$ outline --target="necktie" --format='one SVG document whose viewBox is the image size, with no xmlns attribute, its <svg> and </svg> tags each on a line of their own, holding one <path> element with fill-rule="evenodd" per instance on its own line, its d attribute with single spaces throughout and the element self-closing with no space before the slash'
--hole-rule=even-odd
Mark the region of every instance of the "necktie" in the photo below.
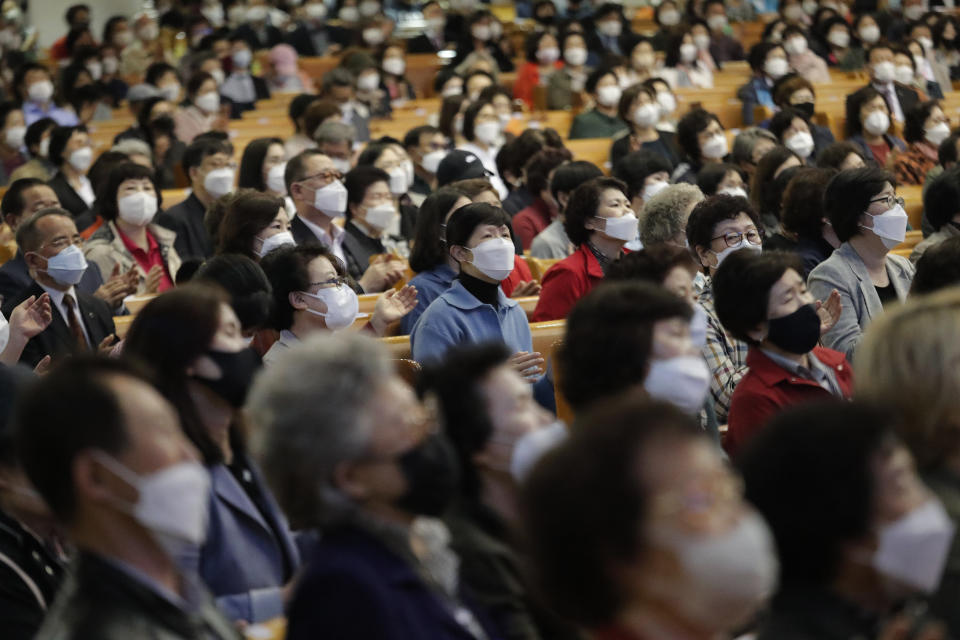
<svg viewBox="0 0 960 640">
<path fill-rule="evenodd" d="M 73 296 L 66 294 L 63 299 L 64 304 L 67 308 L 68 324 L 77 346 L 78 350 L 83 351 L 88 351 L 89 347 L 77 313 L 78 309 Z"/>
</svg>

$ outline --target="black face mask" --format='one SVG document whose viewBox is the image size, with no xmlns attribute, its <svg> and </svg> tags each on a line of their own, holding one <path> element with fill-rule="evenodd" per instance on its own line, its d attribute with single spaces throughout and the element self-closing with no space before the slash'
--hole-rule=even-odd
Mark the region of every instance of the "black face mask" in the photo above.
<svg viewBox="0 0 960 640">
<path fill-rule="evenodd" d="M 769 329 L 767 339 L 774 345 L 787 352 L 800 355 L 805 354 L 812 350 L 819 341 L 821 324 L 820 319 L 813 304 L 808 304 L 802 306 L 792 313 L 782 317 L 769 320 L 768 325 Z"/>
<path fill-rule="evenodd" d="M 535 21 L 544 26 L 549 26 L 553 24 L 555 20 L 555 16 L 552 14 L 547 14 L 549 15 L 537 16 Z"/>
<path fill-rule="evenodd" d="M 441 435 L 431 435 L 424 439 L 420 445 L 401 456 L 397 462 L 407 482 L 407 491 L 398 503 L 400 507 L 414 514 L 435 517 L 440 516 L 446 509 L 455 495 L 459 481 L 459 472 L 455 455 L 446 440 Z"/>
<path fill-rule="evenodd" d="M 813 117 L 814 113 L 815 103 L 813 102 L 803 102 L 801 103 L 794 104 L 790 106 L 801 113 L 809 120 Z"/>
<path fill-rule="evenodd" d="M 261 359 L 253 350 L 246 348 L 237 352 L 208 351 L 206 355 L 212 359 L 223 373 L 219 379 L 213 380 L 193 375 L 193 379 L 202 384 L 219 396 L 235 409 L 243 406 L 254 375 L 261 366 Z"/>
<path fill-rule="evenodd" d="M 150 126 L 155 132 L 168 134 L 173 132 L 175 125 L 173 118 L 168 115 L 161 115 L 151 121 Z"/>
</svg>

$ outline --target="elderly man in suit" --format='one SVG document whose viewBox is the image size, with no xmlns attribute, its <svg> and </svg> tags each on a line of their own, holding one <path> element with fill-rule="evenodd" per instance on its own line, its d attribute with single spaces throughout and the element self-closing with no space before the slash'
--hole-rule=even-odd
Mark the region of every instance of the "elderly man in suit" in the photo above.
<svg viewBox="0 0 960 640">
<path fill-rule="evenodd" d="M 32 284 L 10 300 L 4 302 L 2 309 L 5 316 L 9 316 L 15 306 L 31 296 L 39 297 L 47 292 L 54 308 L 52 321 L 46 329 L 28 342 L 21 358 L 22 362 L 35 366 L 47 355 L 56 360 L 65 356 L 109 348 L 115 339 L 115 330 L 110 305 L 76 288 L 88 266 L 79 247 L 80 237 L 75 224 L 68 211 L 58 208 L 48 208 L 37 213 L 21 224 L 17 232 L 17 241 L 33 280 Z"/>
<path fill-rule="evenodd" d="M 894 76 L 894 53 L 889 44 L 877 44 L 869 50 L 867 69 L 870 75 L 870 86 L 874 87 L 884 98 L 889 108 L 891 120 L 900 123 L 904 122 L 904 115 L 921 101 L 918 93 L 913 89 L 903 84 L 896 82 Z M 852 93 L 846 97 L 849 104 Z"/>
</svg>

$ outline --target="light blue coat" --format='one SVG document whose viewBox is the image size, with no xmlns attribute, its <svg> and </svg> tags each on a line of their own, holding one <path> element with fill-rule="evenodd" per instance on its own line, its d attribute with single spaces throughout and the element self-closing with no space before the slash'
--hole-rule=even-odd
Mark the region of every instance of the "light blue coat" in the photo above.
<svg viewBox="0 0 960 640">
<path fill-rule="evenodd" d="M 408 284 L 414 286 L 417 290 L 417 306 L 401 320 L 400 335 L 407 335 L 411 334 L 414 326 L 429 305 L 450 287 L 457 275 L 456 271 L 446 264 L 441 264 L 434 268 L 419 273 L 410 280 Z"/>
</svg>

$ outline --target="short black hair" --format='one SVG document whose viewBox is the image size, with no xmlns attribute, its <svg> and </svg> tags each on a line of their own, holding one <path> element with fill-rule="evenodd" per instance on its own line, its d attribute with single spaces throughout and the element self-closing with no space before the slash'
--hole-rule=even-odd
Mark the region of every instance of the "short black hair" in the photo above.
<svg viewBox="0 0 960 640">
<path fill-rule="evenodd" d="M 421 397 L 430 394 L 437 398 L 445 427 L 444 431 L 459 459 L 461 495 L 469 501 L 478 501 L 481 493 L 482 482 L 474 461 L 477 454 L 485 449 L 494 433 L 494 427 L 486 401 L 480 389 L 484 381 L 495 369 L 506 364 L 512 354 L 503 343 L 495 342 L 470 345 L 455 346 L 446 353 L 443 360 L 424 368 L 418 381 L 417 390 Z"/>
<path fill-rule="evenodd" d="M 620 399 L 577 418 L 570 437 L 538 462 L 521 491 L 521 507 L 526 535 L 529 540 L 534 587 L 545 596 L 546 604 L 580 626 L 594 629 L 612 624 L 630 597 L 623 585 L 620 569 L 641 559 L 647 548 L 647 530 L 654 494 L 652 488 L 643 485 L 643 474 L 637 472 L 639 461 L 655 447 L 692 441 L 705 437 L 694 420 L 671 405 L 636 397 Z"/>
<path fill-rule="evenodd" d="M 928 248 L 917 261 L 916 269 L 911 288 L 911 295 L 918 295 L 932 293 L 948 287 L 960 286 L 960 237 L 951 237 Z"/>
<path fill-rule="evenodd" d="M 915 143 L 925 140 L 925 128 L 924 123 L 930 116 L 933 109 L 941 106 L 937 100 L 927 100 L 929 101 L 920 102 L 915 105 L 904 114 L 904 121 L 903 136 L 906 142 L 911 143 Z"/>
<path fill-rule="evenodd" d="M 498 173 L 505 179 L 509 176 L 514 179 L 519 179 L 524 165 L 537 153 L 546 147 L 555 145 L 549 145 L 546 138 L 546 130 L 527 129 L 520 135 L 506 143 L 497 154 L 496 161 Z"/>
<path fill-rule="evenodd" d="M 783 195 L 781 210 L 781 221 L 784 229 L 797 234 L 800 238 L 809 239 L 822 238 L 824 211 L 823 200 L 827 185 L 837 171 L 832 169 L 804 167 L 799 169 L 790 181 Z"/>
<path fill-rule="evenodd" d="M 604 176 L 603 172 L 594 164 L 588 161 L 574 160 L 558 167 L 554 173 L 550 186 L 551 193 L 555 201 L 559 204 L 558 197 L 560 193 L 570 194 L 578 186 L 592 179 Z"/>
<path fill-rule="evenodd" d="M 776 49 L 783 49 L 782 44 L 766 41 L 761 41 L 750 48 L 748 55 L 748 62 L 751 68 L 755 72 L 759 72 L 763 71 L 765 65 L 766 59 L 770 52 Z"/>
<path fill-rule="evenodd" d="M 674 269 L 678 267 L 688 270 L 692 276 L 701 269 L 688 249 L 664 243 L 660 243 L 623 256 L 610 265 L 605 276 L 605 282 L 624 280 L 646 281 L 656 285 L 662 285 L 664 280 Z"/>
<path fill-rule="evenodd" d="M 564 396 L 573 408 L 578 411 L 597 401 L 615 396 L 642 383 L 647 375 L 653 340 L 653 326 L 656 321 L 677 317 L 689 320 L 694 312 L 687 302 L 660 286 L 638 281 L 603 282 L 578 301 L 567 317 L 565 336 L 556 356 L 560 386 Z"/>
<path fill-rule="evenodd" d="M 370 142 L 364 149 L 357 158 L 356 166 L 374 166 L 375 163 L 386 150 L 391 148 L 391 144 L 380 142 Z"/>
<path fill-rule="evenodd" d="M 699 163 L 701 158 L 701 151 L 697 135 L 708 128 L 713 121 L 723 126 L 716 115 L 701 108 L 690 111 L 681 118 L 677 125 L 677 143 L 688 159 L 693 162 Z"/>
<path fill-rule="evenodd" d="M 147 84 L 156 86 L 157 81 L 159 81 L 161 77 L 168 73 L 173 73 L 179 81 L 179 77 L 175 68 L 171 65 L 165 62 L 155 62 L 149 65 L 145 73 L 144 79 Z"/>
<path fill-rule="evenodd" d="M 347 200 L 348 204 L 346 215 L 347 221 L 353 217 L 349 205 L 354 204 L 360 204 L 366 196 L 367 191 L 374 183 L 381 182 L 390 183 L 390 178 L 389 174 L 381 169 L 368 165 L 359 165 L 346 174 L 344 180 L 344 184 L 347 190 Z"/>
<path fill-rule="evenodd" d="M 41 118 L 27 127 L 24 143 L 31 155 L 35 157 L 38 155 L 34 150 L 40 143 L 44 133 L 58 126 L 55 120 L 51 118 Z"/>
<path fill-rule="evenodd" d="M 72 474 L 76 456 L 85 450 L 98 449 L 112 455 L 119 455 L 130 445 L 130 434 L 115 391 L 109 388 L 109 379 L 116 377 L 134 378 L 150 384 L 138 370 L 122 360 L 102 358 L 74 357 L 64 361 L 43 377 L 39 377 L 25 389 L 18 401 L 14 421 L 14 442 L 23 468 L 31 482 L 60 521 L 70 523 L 76 514 L 77 505 Z"/>
<path fill-rule="evenodd" d="M 744 250 L 731 253 L 720 264 L 712 278 L 712 284 L 716 314 L 724 328 L 734 337 L 752 345 L 759 344 L 748 334 L 767 319 L 767 314 L 770 290 L 788 269 L 793 269 L 802 277 L 804 273 L 801 260 L 796 254 L 778 251 L 759 251 Z"/>
<path fill-rule="evenodd" d="M 932 226 L 938 230 L 951 221 L 960 210 L 960 168 L 954 167 L 944 172 L 929 183 L 923 194 L 923 210 L 924 214 Z"/>
<path fill-rule="evenodd" d="M 567 162 L 572 161 L 573 155 L 566 149 L 559 149 L 547 147 L 538 152 L 530 158 L 524 167 L 526 178 L 526 186 L 528 190 L 535 198 L 539 198 L 540 191 L 548 190 L 550 173 Z"/>
<path fill-rule="evenodd" d="M 419 147 L 421 136 L 428 135 L 433 136 L 440 132 L 439 128 L 429 125 L 422 125 L 409 130 L 405 135 L 403 141 L 404 148 L 408 150 L 413 147 Z"/>
<path fill-rule="evenodd" d="M 300 94 L 291 100 L 288 109 L 288 116 L 292 122 L 296 131 L 300 130 L 298 121 L 306 112 L 309 106 L 314 102 L 321 98 L 313 94 Z"/>
<path fill-rule="evenodd" d="M 229 293 L 231 298 L 231 305 L 239 320 L 243 330 L 258 330 L 265 327 L 271 318 L 274 303 L 271 285 L 260 265 L 248 257 L 237 254 L 223 254 L 211 258 L 205 261 L 196 272 L 194 279 L 200 281 L 209 281 L 217 284 Z"/>
<path fill-rule="evenodd" d="M 700 170 L 697 175 L 697 186 L 705 196 L 713 195 L 717 192 L 719 185 L 725 178 L 728 173 L 733 172 L 737 174 L 746 182 L 746 177 L 743 171 L 735 164 L 722 163 L 706 163 Z"/>
<path fill-rule="evenodd" d="M 479 99 L 469 105 L 464 113 L 463 118 L 463 124 L 462 133 L 464 138 L 471 142 L 475 140 L 475 121 L 481 109 L 486 106 L 493 106 L 492 101 Z"/>
<path fill-rule="evenodd" d="M 289 159 L 287 162 L 284 174 L 284 183 L 289 193 L 292 184 L 302 181 L 307 177 L 306 172 L 306 160 L 312 157 L 325 155 L 322 152 L 314 148 L 305 150 Z"/>
<path fill-rule="evenodd" d="M 21 111 L 22 109 L 20 104 L 14 101 L 5 101 L 0 104 L 0 127 L 5 128 L 7 119 L 13 111 Z"/>
<path fill-rule="evenodd" d="M 186 93 L 189 98 L 193 98 L 197 96 L 197 93 L 205 82 L 209 80 L 214 80 L 213 76 L 209 73 L 204 71 L 198 71 L 191 76 L 186 85 Z"/>
<path fill-rule="evenodd" d="M 527 61 L 539 64 L 537 53 L 541 40 L 548 35 L 556 37 L 552 31 L 548 30 L 544 30 L 542 31 L 533 31 L 525 38 L 524 47 L 525 57 Z"/>
<path fill-rule="evenodd" d="M 97 199 L 98 211 L 105 221 L 112 221 L 118 219 L 118 191 L 121 184 L 126 180 L 139 179 L 149 179 L 153 185 L 159 210 L 161 202 L 161 192 L 154 171 L 142 165 L 127 160 L 112 167 L 106 179 L 100 187 L 97 193 Z"/>
<path fill-rule="evenodd" d="M 69 6 L 65 14 L 65 20 L 69 25 L 73 25 L 74 21 L 75 21 L 78 13 L 85 12 L 89 15 L 91 12 L 90 6 L 86 4 L 76 4 Z"/>
<path fill-rule="evenodd" d="M 794 108 L 787 107 L 781 110 L 771 118 L 769 128 L 770 132 L 774 134 L 781 143 L 784 143 L 783 135 L 786 130 L 791 127 L 794 120 L 799 119 L 810 125 L 809 121 L 803 113 Z"/>
<path fill-rule="evenodd" d="M 585 83 L 585 90 L 591 94 L 595 94 L 597 90 L 597 85 L 602 78 L 608 75 L 613 75 L 616 79 L 616 74 L 611 67 L 600 66 L 589 74 Z"/>
<path fill-rule="evenodd" d="M 874 87 L 868 85 L 849 95 L 846 102 L 846 120 L 845 131 L 847 139 L 863 133 L 863 124 L 860 117 L 860 111 L 863 105 L 868 102 L 882 96 Z"/>
<path fill-rule="evenodd" d="M 766 152 L 757 164 L 751 183 L 750 196 L 751 203 L 763 214 L 770 214 L 779 219 L 781 196 L 786 187 L 784 183 L 777 184 L 780 177 L 776 175 L 780 167 L 794 157 L 803 163 L 797 154 L 782 144 L 778 144 Z"/>
<path fill-rule="evenodd" d="M 63 155 L 66 146 L 74 133 L 79 132 L 87 133 L 87 129 L 83 124 L 74 126 L 58 126 L 54 128 L 50 136 L 48 158 L 53 165 L 60 167 L 66 160 Z"/>
<path fill-rule="evenodd" d="M 707 198 L 698 203 L 691 212 L 687 222 L 686 233 L 689 246 L 694 250 L 698 247 L 709 248 L 714 235 L 714 229 L 721 222 L 734 219 L 741 213 L 747 214 L 760 232 L 762 228 L 759 216 L 746 198 L 724 194 L 718 194 Z"/>
<path fill-rule="evenodd" d="M 283 146 L 283 140 L 275 137 L 253 139 L 245 148 L 240 162 L 238 181 L 238 188 L 247 188 L 265 191 L 266 187 L 263 175 L 263 166 L 264 160 L 270 147 L 275 144 Z"/>
<path fill-rule="evenodd" d="M 228 253 L 244 255 L 252 259 L 258 256 L 253 249 L 255 237 L 272 223 L 284 206 L 283 199 L 264 192 L 248 189 L 242 189 L 235 192 L 229 202 L 218 227 L 218 232 L 215 239 L 215 251 L 217 255 Z"/>
<path fill-rule="evenodd" d="M 839 172 L 828 184 L 824 198 L 825 211 L 839 240 L 845 242 L 860 233 L 860 216 L 870 207 L 870 200 L 882 191 L 886 182 L 896 187 L 896 180 L 892 174 L 882 169 L 866 167 L 858 169 Z"/>
<path fill-rule="evenodd" d="M 427 271 L 445 262 L 446 250 L 445 234 L 443 232 L 446 217 L 458 199 L 466 197 L 464 193 L 455 187 L 448 185 L 437 189 L 423 201 L 417 215 L 414 238 L 409 258 L 410 268 L 416 273 Z"/>
<path fill-rule="evenodd" d="M 642 149 L 630 153 L 617 160 L 613 166 L 612 175 L 625 183 L 630 191 L 626 194 L 632 200 L 643 192 L 644 182 L 649 175 L 665 171 L 668 175 L 673 172 L 674 168 L 670 161 L 660 154 L 646 149 Z"/>
<path fill-rule="evenodd" d="M 620 191 L 627 197 L 628 191 L 626 184 L 616 178 L 604 177 L 598 177 L 582 184 L 571 193 L 564 214 L 563 226 L 568 237 L 575 246 L 579 246 L 587 242 L 592 231 L 585 228 L 585 224 L 588 219 L 595 217 L 600 206 L 603 191 L 607 189 L 615 189 Z"/>
<path fill-rule="evenodd" d="M 747 445 L 737 461 L 745 483 L 746 497 L 761 513 L 771 528 L 777 546 L 780 564 L 780 591 L 799 585 L 825 587 L 836 577 L 847 545 L 864 537 L 872 530 L 872 510 L 875 502 L 876 482 L 872 466 L 875 457 L 894 441 L 894 413 L 873 408 L 860 403 L 833 401 L 806 404 L 791 408 L 776 416 Z"/>
<path fill-rule="evenodd" d="M 46 182 L 37 178 L 22 178 L 10 183 L 0 202 L 0 212 L 4 217 L 9 216 L 19 216 L 23 214 L 25 205 L 23 194 L 26 190 L 38 186 L 45 186 Z"/>
<path fill-rule="evenodd" d="M 816 163 L 819 168 L 830 168 L 839 170 L 846 159 L 851 153 L 856 155 L 866 162 L 866 158 L 859 146 L 851 142 L 845 141 L 837 141 L 827 146 L 819 155 Z"/>
<path fill-rule="evenodd" d="M 511 220 L 509 215 L 501 208 L 485 203 L 472 203 L 455 211 L 448 220 L 446 230 L 446 244 L 448 248 L 455 245 L 465 247 L 474 230 L 481 225 L 506 226 L 511 228 Z"/>
<path fill-rule="evenodd" d="M 273 302 L 273 312 L 271 324 L 275 330 L 280 331 L 292 328 L 294 317 L 294 310 L 290 304 L 289 297 L 293 292 L 307 291 L 310 287 L 311 280 L 308 269 L 311 262 L 319 257 L 328 259 L 339 276 L 346 276 L 346 269 L 342 262 L 327 248 L 318 243 L 310 242 L 302 245 L 281 247 L 269 253 L 261 260 L 260 265 L 272 288 Z"/>
<path fill-rule="evenodd" d="M 957 163 L 958 159 L 957 145 L 960 140 L 960 132 L 954 132 L 938 146 L 938 163 L 942 167 L 946 168 L 947 164 L 953 164 Z"/>
<path fill-rule="evenodd" d="M 195 140 L 189 145 L 185 149 L 182 160 L 182 165 L 184 173 L 189 177 L 190 168 L 199 167 L 205 158 L 221 152 L 232 157 L 232 146 L 225 142 L 207 138 L 199 140 Z"/>
</svg>

